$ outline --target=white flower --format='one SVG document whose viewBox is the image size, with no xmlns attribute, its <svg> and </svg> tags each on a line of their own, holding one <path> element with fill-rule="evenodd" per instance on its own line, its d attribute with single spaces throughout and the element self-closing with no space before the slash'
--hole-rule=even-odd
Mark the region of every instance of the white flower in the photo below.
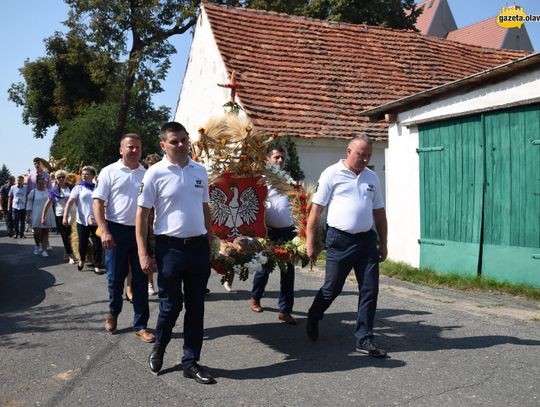
<svg viewBox="0 0 540 407">
<path fill-rule="evenodd" d="M 267 256 L 265 256 L 262 252 L 258 252 L 255 256 L 255 259 L 262 265 L 266 264 L 268 260 Z"/>
<path fill-rule="evenodd" d="M 296 246 L 301 246 L 303 243 L 303 239 L 301 237 L 297 236 L 292 239 L 292 243 Z"/>
<path fill-rule="evenodd" d="M 242 265 L 234 265 L 233 267 L 233 271 L 236 273 L 240 273 L 242 271 L 243 267 Z"/>
<path fill-rule="evenodd" d="M 249 263 L 244 264 L 244 266 L 248 269 L 250 273 L 254 273 L 262 270 L 262 266 L 256 259 L 252 259 Z"/>
</svg>

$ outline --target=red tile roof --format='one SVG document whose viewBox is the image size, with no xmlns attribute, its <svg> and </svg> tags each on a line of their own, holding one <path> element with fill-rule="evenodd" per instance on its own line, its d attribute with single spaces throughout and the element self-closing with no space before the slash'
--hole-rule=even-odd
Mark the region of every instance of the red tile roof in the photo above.
<svg viewBox="0 0 540 407">
<path fill-rule="evenodd" d="M 494 15 L 493 17 L 450 32 L 447 37 L 448 40 L 457 41 L 462 43 L 474 45 L 491 48 L 501 48 L 508 30 L 508 29 L 500 27 L 496 22 L 496 18 Z"/>
<path fill-rule="evenodd" d="M 440 0 L 426 0 L 416 5 L 417 9 L 419 9 L 424 6 L 423 12 L 417 19 L 415 26 L 423 35 L 427 34 L 435 14 L 435 12 L 439 6 Z"/>
<path fill-rule="evenodd" d="M 438 86 L 523 56 L 524 52 L 487 49 L 425 36 L 413 31 L 387 29 L 363 25 L 341 24 L 265 11 L 236 8 L 204 3 L 213 33 L 229 74 L 234 71 L 239 85 L 237 96 L 241 105 L 254 124 L 266 130 L 285 135 L 304 137 L 346 138 L 361 130 L 377 139 L 387 139 L 387 125 L 383 122 L 370 123 L 360 112 L 420 91 Z"/>
</svg>

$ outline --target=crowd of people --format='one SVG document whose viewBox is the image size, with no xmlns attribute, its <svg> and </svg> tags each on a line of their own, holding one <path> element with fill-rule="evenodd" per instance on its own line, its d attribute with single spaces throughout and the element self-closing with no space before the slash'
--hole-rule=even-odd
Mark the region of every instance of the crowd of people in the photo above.
<svg viewBox="0 0 540 407">
<path fill-rule="evenodd" d="M 97 172 L 91 165 L 83 167 L 80 174 L 81 181 L 73 185 L 67 182 L 67 173 L 62 170 L 54 172 L 52 181 L 39 158 L 34 159 L 35 171 L 27 177 L 10 177 L 0 191 L 9 237 L 24 238 L 25 220 L 33 230 L 35 256 L 50 256 L 49 230 L 54 227 L 62 238 L 65 261 L 82 271 L 88 259 L 89 240 L 92 244 L 92 266 L 97 275 L 106 270 L 109 302 L 104 324 L 106 331 L 115 332 L 125 296 L 133 304 L 133 331 L 141 341 L 154 344 L 148 359 L 150 370 L 157 374 L 163 366 L 165 351 L 180 312 L 184 309 L 182 368 L 184 376 L 205 385 L 217 382 L 208 369 L 199 364 L 204 336 L 204 299 L 211 270 L 211 222 L 207 169 L 191 159 L 189 134 L 181 123 L 168 122 L 160 130 L 160 144 L 164 157 L 152 153 L 141 165 L 142 141 L 138 134 L 128 133 L 121 138 L 119 149 L 120 159 Z M 380 184 L 376 174 L 367 167 L 372 153 L 372 143 L 368 136 L 353 137 L 347 146 L 346 158 L 327 168 L 320 176 L 307 225 L 306 247 L 308 256 L 315 261 L 319 250 L 316 240 L 323 210 L 327 209 L 325 245 L 327 251 L 325 280 L 308 312 L 306 334 L 313 341 L 318 340 L 319 321 L 341 291 L 347 276 L 353 268 L 358 282 L 359 296 L 355 334 L 356 351 L 375 357 L 387 357 L 386 352 L 375 344 L 373 331 L 379 285 L 379 262 L 386 259 L 386 218 Z M 269 188 L 266 209 L 268 239 L 280 242 L 295 238 L 295 226 L 288 198 Z M 287 271 L 281 271 L 278 319 L 290 325 L 298 323 L 292 315 L 294 300 L 294 265 L 288 264 Z M 256 313 L 264 312 L 261 301 L 270 275 L 261 270 L 254 275 L 249 306 Z M 155 332 L 148 328 L 149 312 L 148 296 L 156 293 L 157 288 L 160 304 Z M 283 168 L 287 158 L 285 149 L 274 145 L 267 152 L 267 162 Z M 71 229 L 76 224 L 77 246 Z M 157 287 L 152 280 L 157 271 Z M 226 289 L 231 290 L 230 280 Z"/>
</svg>

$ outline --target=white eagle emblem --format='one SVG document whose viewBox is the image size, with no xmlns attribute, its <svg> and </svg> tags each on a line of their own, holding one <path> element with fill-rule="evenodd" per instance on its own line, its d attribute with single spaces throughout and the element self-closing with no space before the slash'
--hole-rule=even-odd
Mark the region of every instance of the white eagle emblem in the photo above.
<svg viewBox="0 0 540 407">
<path fill-rule="evenodd" d="M 227 202 L 228 196 L 220 189 L 215 186 L 210 193 L 210 210 L 213 223 L 218 225 L 227 227 L 231 229 L 227 237 L 236 237 L 241 235 L 239 229 L 242 225 L 251 223 L 256 220 L 259 209 L 259 201 L 254 188 L 250 187 L 246 188 L 240 195 L 237 187 L 229 187 L 233 193 L 233 197 Z"/>
</svg>

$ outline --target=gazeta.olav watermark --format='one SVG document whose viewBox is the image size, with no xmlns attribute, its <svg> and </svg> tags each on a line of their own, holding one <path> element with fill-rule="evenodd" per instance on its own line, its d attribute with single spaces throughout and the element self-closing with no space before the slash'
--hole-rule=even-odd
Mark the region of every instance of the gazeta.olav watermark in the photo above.
<svg viewBox="0 0 540 407">
<path fill-rule="evenodd" d="M 537 15 L 533 14 L 527 14 L 523 9 L 523 8 L 514 4 L 513 6 L 507 7 L 502 7 L 499 13 L 496 18 L 497 23 L 500 27 L 505 28 L 520 28 L 526 22 L 540 22 L 540 14 Z"/>
</svg>

